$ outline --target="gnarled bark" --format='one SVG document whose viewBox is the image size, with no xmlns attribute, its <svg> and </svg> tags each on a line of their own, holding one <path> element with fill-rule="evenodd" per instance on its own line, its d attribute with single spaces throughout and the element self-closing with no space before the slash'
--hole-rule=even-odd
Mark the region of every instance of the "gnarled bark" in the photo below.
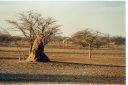
<svg viewBox="0 0 128 85">
<path fill-rule="evenodd" d="M 36 34 L 36 38 L 33 44 L 32 49 L 30 53 L 28 59 L 27 57 L 27 61 L 33 62 L 37 61 L 41 61 L 45 62 L 50 61 L 48 57 L 45 55 L 44 50 L 44 44 L 42 40 L 43 39 L 41 35 L 40 34 Z"/>
</svg>

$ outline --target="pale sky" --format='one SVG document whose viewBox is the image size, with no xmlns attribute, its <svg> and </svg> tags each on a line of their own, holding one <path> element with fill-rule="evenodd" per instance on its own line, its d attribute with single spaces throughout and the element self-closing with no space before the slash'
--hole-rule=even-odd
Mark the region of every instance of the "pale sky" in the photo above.
<svg viewBox="0 0 128 85">
<path fill-rule="evenodd" d="M 20 12 L 34 10 L 32 11 L 40 13 L 45 17 L 52 17 L 56 20 L 59 25 L 63 25 L 60 28 L 63 33 L 64 36 L 69 36 L 78 31 L 83 30 L 86 28 L 91 28 L 89 29 L 97 30 L 103 33 L 108 33 L 112 36 L 114 35 L 125 36 L 125 2 L 123 1 L 89 1 L 91 2 L 85 1 L 54 1 L 50 2 L 42 1 L 25 1 L 19 2 L 21 1 L 16 2 L 12 1 L 0 1 L 0 26 L 3 27 L 9 27 L 8 22 L 7 24 L 4 20 L 12 19 L 13 20 Z M 14 35 L 20 33 L 13 32 Z"/>
</svg>

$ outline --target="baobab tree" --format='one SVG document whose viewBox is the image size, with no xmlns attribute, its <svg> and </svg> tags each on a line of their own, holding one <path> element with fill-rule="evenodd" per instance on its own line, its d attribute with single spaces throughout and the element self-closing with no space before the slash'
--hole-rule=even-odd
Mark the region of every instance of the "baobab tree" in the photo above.
<svg viewBox="0 0 128 85">
<path fill-rule="evenodd" d="M 22 32 L 22 34 L 26 37 L 30 44 L 29 55 L 26 60 L 29 61 L 33 62 L 38 61 L 42 61 L 44 62 L 49 61 L 49 58 L 45 55 L 44 50 L 45 47 L 48 43 L 50 41 L 54 38 L 56 34 L 58 34 L 59 29 L 57 29 L 61 26 L 60 25 L 56 25 L 56 21 L 52 18 L 43 18 L 41 14 L 36 13 L 32 11 L 27 11 L 29 12 L 24 12 L 20 13 L 18 19 L 16 20 L 5 20 L 9 23 L 12 24 L 14 29 L 16 29 L 21 32 Z"/>
<path fill-rule="evenodd" d="M 100 32 L 96 31 L 88 30 L 90 29 L 84 29 L 86 30 L 79 31 L 75 33 L 72 37 L 75 43 L 76 43 L 83 46 L 84 47 L 88 46 L 89 50 L 89 58 L 91 58 L 91 52 L 94 45 L 95 41 L 100 34 Z"/>
</svg>

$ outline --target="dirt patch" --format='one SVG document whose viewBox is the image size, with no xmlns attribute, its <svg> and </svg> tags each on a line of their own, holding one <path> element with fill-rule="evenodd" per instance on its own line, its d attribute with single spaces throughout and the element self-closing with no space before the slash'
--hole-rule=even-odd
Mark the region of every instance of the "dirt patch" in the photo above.
<svg viewBox="0 0 128 85">
<path fill-rule="evenodd" d="M 47 83 L 88 83 L 111 84 L 124 84 L 125 82 L 125 67 L 120 67 L 112 66 L 114 67 L 108 66 L 101 66 L 97 65 L 97 66 L 82 64 L 69 63 L 59 62 L 51 62 L 45 63 L 41 62 L 33 63 L 26 63 L 9 60 L 10 61 L 5 60 L 1 60 L 0 63 L 0 82 L 3 83 L 21 83 L 33 82 L 38 83 L 36 82 Z"/>
<path fill-rule="evenodd" d="M 109 50 L 111 49 L 102 50 L 104 49 L 98 50 L 93 50 L 91 60 L 88 56 L 88 51 L 84 49 L 72 49 L 46 48 L 45 51 L 46 55 L 50 58 L 51 62 L 44 63 L 42 62 L 30 63 L 20 62 L 18 61 L 19 55 L 18 55 L 15 47 L 9 47 L 11 48 L 4 47 L 0 47 L 1 49 L 5 51 L 0 51 L 0 83 L 8 83 L 6 84 L 15 83 L 62 83 L 85 83 L 108 84 L 125 84 L 125 68 L 126 70 L 125 63 L 125 50 L 123 49 L 117 49 Z M 25 57 L 28 57 L 28 48 L 22 48 L 22 51 Z"/>
</svg>

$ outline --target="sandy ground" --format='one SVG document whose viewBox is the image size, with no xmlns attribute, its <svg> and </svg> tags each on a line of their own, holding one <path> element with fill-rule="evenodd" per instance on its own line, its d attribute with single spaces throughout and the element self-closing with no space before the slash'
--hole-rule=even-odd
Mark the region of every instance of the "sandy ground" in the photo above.
<svg viewBox="0 0 128 85">
<path fill-rule="evenodd" d="M 101 65 L 94 65 L 75 63 L 69 63 L 57 62 L 53 61 L 45 63 L 42 62 L 30 63 L 23 62 L 19 62 L 15 60 L 0 60 L 0 83 L 37 83 L 88 83 L 105 84 L 125 84 L 125 66 L 121 66 Z"/>
<path fill-rule="evenodd" d="M 100 85 L 107 84 L 116 84 L 114 85 L 121 84 L 125 84 L 125 68 L 126 70 L 125 63 L 125 49 L 110 49 L 102 50 L 104 49 L 98 50 L 93 50 L 91 60 L 88 56 L 88 50 L 82 49 L 75 49 L 51 48 L 46 48 L 45 51 L 46 55 L 50 58 L 51 62 L 44 63 L 44 62 L 29 63 L 18 61 L 19 56 L 17 51 L 15 47 L 0 47 L 0 84 L 20 84 L 31 84 L 35 83 L 46 84 L 61 84 L 59 83 L 64 84 L 68 83 L 73 84 L 102 84 Z M 22 50 L 25 56 L 27 57 L 28 55 L 28 48 L 23 48 Z"/>
</svg>

